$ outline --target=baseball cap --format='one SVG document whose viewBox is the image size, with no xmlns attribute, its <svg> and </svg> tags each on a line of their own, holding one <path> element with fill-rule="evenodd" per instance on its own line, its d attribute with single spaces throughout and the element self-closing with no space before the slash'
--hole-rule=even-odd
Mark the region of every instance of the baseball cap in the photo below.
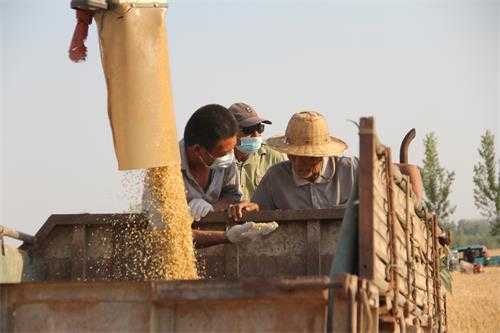
<svg viewBox="0 0 500 333">
<path fill-rule="evenodd" d="M 233 115 L 236 119 L 240 127 L 250 127 L 256 125 L 260 123 L 268 124 L 272 124 L 272 122 L 266 119 L 261 118 L 252 107 L 245 103 L 238 102 L 240 103 L 235 103 L 229 107 L 229 110 Z"/>
</svg>

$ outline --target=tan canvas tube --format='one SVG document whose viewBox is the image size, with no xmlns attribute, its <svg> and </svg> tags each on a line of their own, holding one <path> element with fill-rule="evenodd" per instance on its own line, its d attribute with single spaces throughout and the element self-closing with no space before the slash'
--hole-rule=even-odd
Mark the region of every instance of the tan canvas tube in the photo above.
<svg viewBox="0 0 500 333">
<path fill-rule="evenodd" d="M 120 4 L 109 10 L 96 12 L 95 18 L 98 28 L 102 64 L 107 85 L 108 99 L 108 113 L 112 130 L 115 152 L 120 170 L 140 169 L 180 164 L 180 157 L 178 149 L 172 98 L 166 29 L 165 28 L 165 8 L 148 8 L 134 7 L 129 4 Z"/>
</svg>

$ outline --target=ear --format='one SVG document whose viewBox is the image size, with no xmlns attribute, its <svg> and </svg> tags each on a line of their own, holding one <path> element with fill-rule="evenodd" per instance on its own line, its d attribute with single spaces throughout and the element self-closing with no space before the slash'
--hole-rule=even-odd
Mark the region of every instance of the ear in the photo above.
<svg viewBox="0 0 500 333">
<path fill-rule="evenodd" d="M 192 153 L 196 154 L 194 155 L 199 155 L 201 152 L 202 148 L 199 144 L 195 144 L 196 145 L 188 146 L 186 150 L 191 152 Z"/>
<path fill-rule="evenodd" d="M 239 130 L 236 135 L 237 141 L 238 145 L 239 144 L 241 140 L 239 140 L 243 137 L 245 137 L 245 134 L 240 130 Z"/>
<path fill-rule="evenodd" d="M 199 153 L 200 153 L 202 149 L 201 145 L 198 144 L 194 144 L 196 145 L 191 146 L 191 148 L 194 152 Z"/>
</svg>

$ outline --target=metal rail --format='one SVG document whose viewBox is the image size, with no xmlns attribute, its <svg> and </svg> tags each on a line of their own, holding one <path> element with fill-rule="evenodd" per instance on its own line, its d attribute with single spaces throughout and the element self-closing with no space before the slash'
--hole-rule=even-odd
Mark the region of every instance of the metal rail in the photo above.
<svg viewBox="0 0 500 333">
<path fill-rule="evenodd" d="M 342 219 L 344 215 L 346 207 L 345 205 L 340 205 L 334 208 L 322 209 L 288 210 L 267 210 L 256 212 L 247 212 L 239 222 L 239 223 L 251 221 L 256 222 L 265 222 L 274 221 L 287 222 L 296 221 L 319 220 L 323 220 Z M 214 224 L 224 224 L 230 222 L 230 220 L 226 212 L 213 212 L 206 216 L 199 222 L 193 222 L 194 227 L 206 225 L 207 223 Z"/>
</svg>

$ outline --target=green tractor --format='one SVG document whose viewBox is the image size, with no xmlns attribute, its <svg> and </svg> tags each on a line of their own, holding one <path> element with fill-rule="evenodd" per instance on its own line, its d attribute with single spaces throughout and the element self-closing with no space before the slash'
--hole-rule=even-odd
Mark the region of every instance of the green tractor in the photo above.
<svg viewBox="0 0 500 333">
<path fill-rule="evenodd" d="M 483 245 L 470 245 L 466 246 L 462 246 L 456 248 L 452 251 L 458 255 L 458 262 L 463 260 L 472 264 L 478 264 L 482 266 L 496 266 L 500 265 L 500 256 L 489 256 L 488 253 L 487 247 Z"/>
</svg>

